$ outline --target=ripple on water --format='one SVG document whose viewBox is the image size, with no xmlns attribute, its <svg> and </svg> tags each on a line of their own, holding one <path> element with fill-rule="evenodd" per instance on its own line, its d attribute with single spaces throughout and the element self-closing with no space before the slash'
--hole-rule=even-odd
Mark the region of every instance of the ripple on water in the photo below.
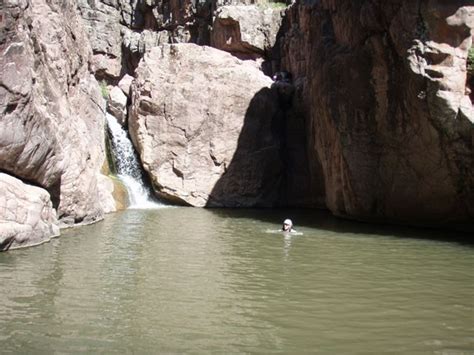
<svg viewBox="0 0 474 355">
<path fill-rule="evenodd" d="M 272 216 L 273 212 L 202 210 L 186 208 L 175 208 L 145 211 L 130 210 L 108 216 L 104 222 L 89 226 L 63 231 L 63 237 L 39 247 L 0 254 L 0 338 L 3 350 L 9 352 L 162 352 L 307 353 L 316 351 L 336 353 L 362 353 L 473 352 L 473 248 L 464 245 L 420 239 L 408 239 L 390 230 L 374 230 L 367 234 L 367 225 L 344 223 L 343 231 L 337 232 L 337 221 L 327 230 L 302 224 L 298 229 L 303 234 L 289 237 L 279 233 L 266 233 L 278 229 L 281 218 Z M 294 211 L 292 218 L 302 220 Z"/>
</svg>

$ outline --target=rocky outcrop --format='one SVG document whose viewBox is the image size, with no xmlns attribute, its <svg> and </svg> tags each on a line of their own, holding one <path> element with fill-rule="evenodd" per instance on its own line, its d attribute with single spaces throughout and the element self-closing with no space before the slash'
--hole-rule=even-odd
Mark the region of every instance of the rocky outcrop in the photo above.
<svg viewBox="0 0 474 355">
<path fill-rule="evenodd" d="M 209 47 L 200 47 L 193 44 L 178 44 L 156 47 L 145 55 L 137 70 L 137 76 L 132 87 L 132 103 L 129 125 L 131 136 L 138 149 L 144 168 L 149 174 L 156 192 L 166 199 L 196 206 L 269 206 L 278 202 L 282 171 L 278 133 L 274 129 L 278 124 L 280 107 L 277 102 L 276 91 L 271 89 L 272 81 L 251 63 L 242 61 L 222 51 Z"/>
<path fill-rule="evenodd" d="M 288 11 L 286 36 L 278 43 L 282 49 L 282 68 L 291 72 L 297 87 L 307 99 L 302 105 L 309 121 L 309 148 L 313 153 L 314 167 L 320 163 L 323 172 L 327 206 L 336 215 L 362 219 L 376 219 L 425 224 L 447 223 L 467 221 L 474 216 L 473 173 L 473 111 L 466 87 L 466 55 L 471 45 L 474 9 L 467 1 L 391 1 L 389 5 L 383 1 L 340 1 L 324 0 L 316 3 L 298 2 Z"/>
<path fill-rule="evenodd" d="M 116 86 L 111 89 L 108 100 L 107 109 L 119 122 L 119 123 L 123 124 L 126 122 L 127 112 L 127 97 L 120 87 Z"/>
<path fill-rule="evenodd" d="M 6 174 L 0 173 L 0 251 L 21 247 L 39 244 L 49 240 L 53 237 L 59 235 L 59 231 L 58 222 L 56 218 L 56 212 L 52 206 L 49 193 L 45 190 L 35 186 L 28 185 L 13 177 Z"/>
<path fill-rule="evenodd" d="M 105 103 L 101 96 L 97 81 L 88 71 L 89 60 L 91 52 L 87 37 L 81 30 L 81 21 L 77 15 L 74 2 L 36 0 L 32 1 L 5 1 L 6 11 L 5 25 L 2 31 L 0 66 L 0 158 L 2 170 L 24 181 L 41 187 L 49 192 L 62 224 L 88 223 L 101 219 L 104 213 L 115 210 L 110 187 L 112 183 L 99 173 L 104 160 L 104 119 Z"/>
<path fill-rule="evenodd" d="M 83 20 L 84 29 L 89 37 L 89 44 L 93 51 L 92 68 L 98 77 L 116 80 L 122 75 L 122 40 L 121 33 L 127 28 L 123 25 L 122 6 L 124 6 L 124 13 L 132 11 L 127 5 L 128 1 L 118 0 L 92 1 L 84 0 L 77 0 L 77 6 L 79 13 Z"/>
<path fill-rule="evenodd" d="M 281 26 L 283 11 L 267 6 L 268 7 L 253 5 L 229 5 L 220 7 L 216 10 L 211 35 L 211 45 L 216 48 L 227 51 L 242 59 L 255 59 L 263 57 L 271 50 L 275 43 L 277 34 Z"/>
<path fill-rule="evenodd" d="M 126 73 L 132 73 L 146 50 L 165 43 L 182 43 L 191 42 L 201 44 L 210 44 L 210 27 L 212 20 L 212 10 L 215 5 L 214 1 L 186 1 L 116 0 L 78 0 L 78 9 L 84 21 L 86 30 L 89 35 L 94 55 L 92 63 L 92 67 L 97 77 L 105 79 L 114 84 Z"/>
</svg>

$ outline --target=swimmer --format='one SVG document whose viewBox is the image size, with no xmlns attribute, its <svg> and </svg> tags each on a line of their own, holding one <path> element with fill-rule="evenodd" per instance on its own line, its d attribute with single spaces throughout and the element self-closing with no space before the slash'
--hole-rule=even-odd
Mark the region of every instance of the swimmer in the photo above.
<svg viewBox="0 0 474 355">
<path fill-rule="evenodd" d="M 282 230 L 284 232 L 295 232 L 297 231 L 293 229 L 293 224 L 291 220 L 289 219 L 285 219 L 283 223 Z"/>
</svg>

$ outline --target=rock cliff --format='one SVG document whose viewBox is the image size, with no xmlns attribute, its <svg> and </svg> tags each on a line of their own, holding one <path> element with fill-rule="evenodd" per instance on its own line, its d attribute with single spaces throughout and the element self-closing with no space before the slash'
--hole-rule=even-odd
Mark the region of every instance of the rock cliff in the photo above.
<svg viewBox="0 0 474 355">
<path fill-rule="evenodd" d="M 96 80 L 89 72 L 90 47 L 75 6 L 74 2 L 36 0 L 32 1 L 4 1 L 0 43 L 1 56 L 0 63 L 0 168 L 3 172 L 48 191 L 62 223 L 68 225 L 75 223 L 88 223 L 101 219 L 104 214 L 115 209 L 111 192 L 113 188 L 110 181 L 99 173 L 104 161 L 104 103 Z M 29 190 L 17 188 L 13 194 L 27 203 L 30 198 L 18 195 Z M 37 243 L 39 237 L 32 234 L 31 243 Z M 46 197 L 42 193 L 41 199 L 44 203 Z"/>
<path fill-rule="evenodd" d="M 298 2 L 289 9 L 286 19 L 286 32 L 279 42 L 282 55 L 281 67 L 292 73 L 296 84 L 303 92 L 306 102 L 302 103 L 310 121 L 308 133 L 309 147 L 315 159 L 319 158 L 324 176 L 327 206 L 335 215 L 372 220 L 376 219 L 425 224 L 432 224 L 468 221 L 474 216 L 473 131 L 474 117 L 466 83 L 466 57 L 472 42 L 474 11 L 471 1 L 365 1 L 323 0 L 312 2 Z"/>
<path fill-rule="evenodd" d="M 423 224 L 466 223 L 474 216 L 473 138 L 474 116 L 471 85 L 466 77 L 466 62 L 474 25 L 474 8 L 470 1 L 415 0 L 362 0 L 320 0 L 295 2 L 285 11 L 264 1 L 242 0 L 155 1 L 147 0 L 4 0 L 0 6 L 0 190 L 5 202 L 0 207 L 0 244 L 4 248 L 38 243 L 57 233 L 57 226 L 94 222 L 115 208 L 112 182 L 99 172 L 104 163 L 104 117 L 106 109 L 128 128 L 157 194 L 174 202 L 198 206 L 289 206 L 328 207 L 334 214 L 350 218 Z M 288 72 L 274 83 L 268 75 L 281 70 Z M 102 96 L 108 94 L 107 108 Z"/>
</svg>

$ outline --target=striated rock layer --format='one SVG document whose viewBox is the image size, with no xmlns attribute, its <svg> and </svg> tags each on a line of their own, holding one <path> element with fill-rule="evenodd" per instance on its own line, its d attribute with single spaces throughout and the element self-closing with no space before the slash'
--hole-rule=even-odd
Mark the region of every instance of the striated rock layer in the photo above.
<svg viewBox="0 0 474 355">
<path fill-rule="evenodd" d="M 156 47 L 146 54 L 137 69 L 137 76 L 132 88 L 132 104 L 129 126 L 133 141 L 138 148 L 144 168 L 150 175 L 156 191 L 165 198 L 194 206 L 271 206 L 277 202 L 282 174 L 282 163 L 280 158 L 278 133 L 272 130 L 277 122 L 279 109 L 276 91 L 270 89 L 272 82 L 251 62 L 244 62 L 225 52 L 209 47 L 202 47 L 192 44 L 179 44 Z"/>
<path fill-rule="evenodd" d="M 104 160 L 104 103 L 95 78 L 87 71 L 91 52 L 87 37 L 82 31 L 81 22 L 76 13 L 75 2 L 35 0 L 31 1 L 3 1 L 7 11 L 1 28 L 0 57 L 0 170 L 24 181 L 41 187 L 49 192 L 62 224 L 88 223 L 101 219 L 106 212 L 116 210 L 111 193 L 114 185 L 99 172 Z M 26 202 L 29 198 L 17 196 Z"/>
<path fill-rule="evenodd" d="M 474 25 L 474 8 L 471 1 L 410 1 L 406 0 L 378 1 L 324 0 L 312 3 L 298 2 L 287 13 L 286 34 L 279 42 L 282 55 L 282 68 L 291 72 L 298 88 L 306 99 L 303 105 L 310 121 L 309 146 L 316 167 L 320 161 L 324 178 L 327 206 L 335 215 L 366 219 L 376 219 L 429 224 L 469 221 L 474 215 L 473 128 L 474 116 L 466 82 L 466 56 L 472 41 L 471 32 Z"/>
</svg>

